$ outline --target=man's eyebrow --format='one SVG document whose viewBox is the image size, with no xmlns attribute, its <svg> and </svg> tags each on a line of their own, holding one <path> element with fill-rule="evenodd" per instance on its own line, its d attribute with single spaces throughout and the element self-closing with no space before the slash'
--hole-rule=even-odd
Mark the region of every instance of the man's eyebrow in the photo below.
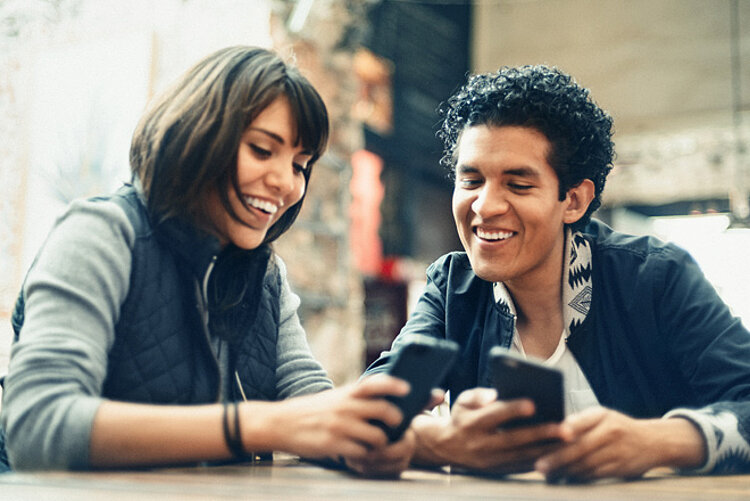
<svg viewBox="0 0 750 501">
<path fill-rule="evenodd" d="M 504 171 L 504 174 L 514 176 L 532 178 L 537 178 L 541 175 L 537 170 L 530 167 L 515 167 L 517 168 L 512 168 Z"/>
<path fill-rule="evenodd" d="M 456 171 L 463 174 L 468 173 L 474 173 L 479 172 L 478 168 L 475 167 L 469 164 L 460 164 L 456 166 Z"/>
<path fill-rule="evenodd" d="M 536 169 L 529 167 L 524 166 L 520 167 L 514 167 L 503 171 L 503 174 L 513 176 L 529 178 L 537 178 L 541 175 Z M 480 172 L 478 168 L 470 164 L 459 164 L 456 168 L 456 173 L 468 174 Z"/>
</svg>

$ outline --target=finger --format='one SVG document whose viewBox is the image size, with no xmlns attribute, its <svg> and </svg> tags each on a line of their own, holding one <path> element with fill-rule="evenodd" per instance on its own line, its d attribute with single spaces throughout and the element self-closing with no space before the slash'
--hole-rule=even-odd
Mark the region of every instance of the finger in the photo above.
<svg viewBox="0 0 750 501">
<path fill-rule="evenodd" d="M 376 374 L 367 377 L 355 384 L 351 391 L 351 396 L 358 398 L 369 398 L 380 397 L 389 395 L 398 396 L 402 396 L 408 394 L 410 390 L 410 386 L 408 382 L 385 374 Z"/>
<path fill-rule="evenodd" d="M 329 453 L 334 456 L 341 456 L 349 458 L 358 458 L 365 457 L 369 451 L 369 448 L 365 445 L 356 441 L 339 439 L 336 442 L 335 446 L 330 449 Z"/>
<path fill-rule="evenodd" d="M 569 428 L 573 436 L 579 436 L 594 428 L 597 425 L 606 417 L 607 411 L 604 407 L 596 407 L 594 408 L 587 409 L 579 413 L 573 414 L 564 420 L 565 425 Z"/>
<path fill-rule="evenodd" d="M 348 441 L 352 441 L 363 446 L 364 453 L 368 453 L 373 450 L 385 448 L 390 441 L 382 428 L 370 422 L 354 421 L 348 424 L 347 429 L 342 434 L 342 438 Z M 348 457 L 362 457 L 362 455 L 357 455 L 343 454 Z"/>
<path fill-rule="evenodd" d="M 444 403 L 445 401 L 445 392 L 440 389 L 436 388 L 431 391 L 430 400 L 424 410 L 429 410 Z"/>
<path fill-rule="evenodd" d="M 457 418 L 459 418 L 459 424 L 468 428 L 488 431 L 496 429 L 502 425 L 502 424 L 517 418 L 528 417 L 534 414 L 534 405 L 529 399 L 520 399 L 519 400 L 501 401 L 496 401 L 480 409 L 462 415 L 457 413 Z"/>
<path fill-rule="evenodd" d="M 622 450 L 616 447 L 612 447 L 609 444 L 598 449 L 587 455 L 579 461 L 568 466 L 566 470 L 570 475 L 584 479 L 613 477 L 626 478 L 636 478 L 642 476 L 652 465 L 647 461 L 643 461 L 643 456 L 635 456 L 623 454 Z"/>
<path fill-rule="evenodd" d="M 457 406 L 463 407 L 471 409 L 477 409 L 497 400 L 497 392 L 492 388 L 479 388 L 475 388 L 463 391 L 458 397 L 455 404 Z"/>
<path fill-rule="evenodd" d="M 523 443 L 514 440 L 515 443 L 509 443 L 506 436 L 501 433 L 487 436 L 482 440 L 482 444 L 474 451 L 477 456 L 489 458 L 491 462 L 495 464 L 518 463 L 529 463 L 530 465 L 525 471 L 533 469 L 534 464 L 539 458 L 549 454 L 561 447 L 560 442 L 556 442 L 551 440 L 543 441 L 527 442 Z"/>
<path fill-rule="evenodd" d="M 536 470 L 544 474 L 547 474 L 559 471 L 561 472 L 565 471 L 573 465 L 581 462 L 583 457 L 591 456 L 594 452 L 602 447 L 602 434 L 598 433 L 595 430 L 582 436 L 577 440 L 563 446 L 558 450 L 539 459 L 535 466 Z"/>
<path fill-rule="evenodd" d="M 564 470 L 564 475 L 577 479 L 586 479 L 599 478 L 602 476 L 610 476 L 617 473 L 614 468 L 618 465 L 617 458 L 611 457 L 607 458 L 601 454 L 594 454 L 584 457 L 578 462 L 566 466 Z"/>
<path fill-rule="evenodd" d="M 625 477 L 628 473 L 623 471 L 623 465 L 621 459 L 609 449 L 602 449 L 584 457 L 580 461 L 567 465 L 563 468 L 551 472 L 545 477 L 549 480 L 554 482 L 564 479 L 567 481 L 583 481 L 600 478 Z"/>
<path fill-rule="evenodd" d="M 373 467 L 372 466 L 371 463 L 365 459 L 357 458 L 345 457 L 345 463 L 348 468 L 353 471 L 360 474 L 364 474 Z"/>
<path fill-rule="evenodd" d="M 368 452 L 364 457 L 353 459 L 346 462 L 356 471 L 368 476 L 398 476 L 398 474 L 409 466 L 414 451 L 415 439 L 411 430 L 407 430 L 402 439 L 398 441 L 378 449 L 374 449 Z"/>
<path fill-rule="evenodd" d="M 391 462 L 404 458 L 406 459 L 407 463 L 410 461 L 415 449 L 416 438 L 413 434 L 413 430 L 407 429 L 400 439 L 395 442 L 390 443 L 383 448 L 372 452 L 383 460 Z"/>
<path fill-rule="evenodd" d="M 509 448 L 515 448 L 534 444 L 539 445 L 552 445 L 552 449 L 556 450 L 560 448 L 564 442 L 564 437 L 563 426 L 558 424 L 544 424 L 532 426 L 522 427 L 509 430 L 502 430 L 499 432 L 505 442 Z"/>
<path fill-rule="evenodd" d="M 346 465 L 352 470 L 364 476 L 378 478 L 397 478 L 405 468 L 404 465 L 385 462 L 373 459 L 368 456 L 362 459 L 346 458 Z"/>
<path fill-rule="evenodd" d="M 375 420 L 380 421 L 391 427 L 399 426 L 403 419 L 403 414 L 399 408 L 387 400 L 380 398 L 375 398 L 371 399 L 355 399 L 348 403 L 347 407 L 343 410 L 342 414 L 350 416 L 359 421 L 366 422 Z"/>
<path fill-rule="evenodd" d="M 529 465 L 523 469 L 526 471 L 533 470 L 536 462 L 539 458 L 549 453 L 559 446 L 555 444 L 548 444 L 534 444 L 507 450 L 503 455 L 503 461 L 527 465 Z"/>
</svg>

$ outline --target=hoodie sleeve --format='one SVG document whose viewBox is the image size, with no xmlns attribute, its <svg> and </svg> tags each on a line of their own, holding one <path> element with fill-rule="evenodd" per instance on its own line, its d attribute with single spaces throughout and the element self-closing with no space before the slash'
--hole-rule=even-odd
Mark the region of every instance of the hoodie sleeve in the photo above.
<svg viewBox="0 0 750 501">
<path fill-rule="evenodd" d="M 278 397 L 282 399 L 294 396 L 319 392 L 333 387 L 332 383 L 322 366 L 313 356 L 307 341 L 305 332 L 296 313 L 301 301 L 292 291 L 287 280 L 285 264 L 278 256 L 277 261 L 281 275 L 282 287 L 280 301 L 280 323 L 277 348 L 277 383 Z"/>
<path fill-rule="evenodd" d="M 90 435 L 94 417 L 102 400 L 101 393 L 107 370 L 107 355 L 114 340 L 114 328 L 129 288 L 134 230 L 123 211 L 114 202 L 98 201 L 77 201 L 58 219 L 28 272 L 22 291 L 25 302 L 24 321 L 18 341 L 14 343 L 4 389 L 1 423 L 5 431 L 8 457 L 12 468 L 19 470 L 42 469 L 78 469 L 88 467 Z"/>
</svg>

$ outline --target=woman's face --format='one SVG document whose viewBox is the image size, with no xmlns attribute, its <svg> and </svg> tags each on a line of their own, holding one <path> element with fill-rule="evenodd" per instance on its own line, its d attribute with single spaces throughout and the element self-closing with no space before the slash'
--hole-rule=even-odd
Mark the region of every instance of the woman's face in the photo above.
<svg viewBox="0 0 750 501">
<path fill-rule="evenodd" d="M 306 188 L 304 172 L 313 154 L 294 142 L 297 137 L 297 125 L 286 97 L 282 95 L 274 101 L 257 116 L 244 132 L 240 141 L 237 157 L 237 175 L 239 188 L 243 201 L 239 200 L 232 184 L 227 187 L 229 200 L 233 209 L 242 222 L 235 220 L 225 209 L 217 192 L 212 192 L 208 198 L 209 217 L 223 246 L 230 243 L 244 249 L 252 249 L 261 245 L 270 227 L 292 206 L 301 200 Z"/>
</svg>

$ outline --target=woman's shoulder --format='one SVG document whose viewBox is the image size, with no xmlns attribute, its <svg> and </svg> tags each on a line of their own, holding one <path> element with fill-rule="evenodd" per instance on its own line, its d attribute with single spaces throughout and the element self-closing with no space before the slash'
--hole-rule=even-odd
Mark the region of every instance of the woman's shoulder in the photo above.
<svg viewBox="0 0 750 501">
<path fill-rule="evenodd" d="M 56 219 L 41 246 L 31 268 L 37 268 L 41 265 L 47 270 L 74 268 L 80 267 L 84 262 L 99 262 L 119 266 L 131 259 L 130 255 L 136 239 L 136 232 L 134 226 L 123 208 L 114 201 L 112 196 L 101 196 L 90 198 L 73 200 Z"/>
<path fill-rule="evenodd" d="M 114 238 L 121 239 L 131 243 L 135 239 L 136 227 L 117 194 L 73 200 L 54 223 L 49 237 L 56 235 L 61 236 L 66 240 L 78 241 L 78 240 Z"/>
</svg>

